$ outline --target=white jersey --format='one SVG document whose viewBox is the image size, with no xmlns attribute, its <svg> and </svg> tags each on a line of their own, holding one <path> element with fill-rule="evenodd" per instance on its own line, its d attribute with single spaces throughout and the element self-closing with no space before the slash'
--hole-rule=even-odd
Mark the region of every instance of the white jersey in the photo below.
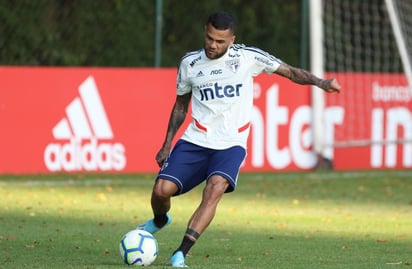
<svg viewBox="0 0 412 269">
<path fill-rule="evenodd" d="M 272 73 L 279 67 L 281 61 L 268 53 L 256 48 L 236 44 L 231 46 L 221 58 L 211 60 L 207 57 L 203 49 L 188 53 L 183 57 L 179 67 L 177 79 L 177 95 L 192 93 L 192 115 L 193 121 L 184 132 L 182 139 L 201 146 L 214 149 L 224 149 L 238 145 L 246 149 L 247 139 L 249 134 L 251 113 L 253 106 L 253 78 L 263 72 Z"/>
</svg>

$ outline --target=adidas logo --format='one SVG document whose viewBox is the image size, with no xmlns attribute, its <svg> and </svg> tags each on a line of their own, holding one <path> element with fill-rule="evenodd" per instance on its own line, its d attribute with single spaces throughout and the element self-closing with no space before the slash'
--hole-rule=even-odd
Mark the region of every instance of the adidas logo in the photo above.
<svg viewBox="0 0 412 269">
<path fill-rule="evenodd" d="M 96 85 L 92 76 L 89 76 L 79 87 L 80 97 L 76 97 L 66 108 L 66 116 L 58 122 L 52 130 L 53 136 L 56 140 L 61 140 L 61 143 L 52 143 L 48 144 L 44 152 L 44 159 L 46 167 L 51 171 L 94 171 L 123 170 L 126 164 L 125 148 L 123 144 L 119 143 L 98 142 L 102 139 L 107 140 L 113 139 L 114 135 L 109 122 Z"/>
<path fill-rule="evenodd" d="M 199 71 L 196 77 L 200 77 L 204 76 L 204 73 L 201 71 Z"/>
</svg>

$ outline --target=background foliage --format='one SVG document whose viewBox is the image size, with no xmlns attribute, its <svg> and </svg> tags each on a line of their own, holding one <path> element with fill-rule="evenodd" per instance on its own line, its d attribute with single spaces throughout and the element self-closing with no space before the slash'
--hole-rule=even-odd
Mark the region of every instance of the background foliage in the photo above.
<svg viewBox="0 0 412 269">
<path fill-rule="evenodd" d="M 0 4 L 0 65 L 80 66 L 149 67 L 154 65 L 155 45 L 156 1 L 116 0 L 103 1 L 81 0 L 2 0 Z M 209 13 L 218 10 L 230 11 L 238 21 L 237 42 L 259 47 L 289 63 L 298 66 L 300 61 L 301 27 L 301 0 L 282 1 L 278 0 L 225 0 L 194 1 L 188 0 L 163 0 L 162 55 L 161 67 L 175 67 L 185 52 L 201 48 L 203 43 L 203 25 Z"/>
</svg>

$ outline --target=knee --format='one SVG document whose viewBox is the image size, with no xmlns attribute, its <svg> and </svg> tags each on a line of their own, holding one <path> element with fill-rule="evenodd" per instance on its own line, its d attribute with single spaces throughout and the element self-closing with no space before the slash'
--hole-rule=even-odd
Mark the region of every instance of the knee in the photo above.
<svg viewBox="0 0 412 269">
<path fill-rule="evenodd" d="M 161 179 L 158 179 L 155 184 L 153 190 L 153 196 L 163 199 L 169 198 L 173 195 L 178 191 L 177 185 L 174 183 L 170 181 Z"/>
<path fill-rule="evenodd" d="M 213 175 L 208 181 L 206 189 L 207 188 L 213 195 L 214 196 L 221 196 L 225 192 L 229 185 L 229 182 L 223 177 L 219 175 Z"/>
</svg>

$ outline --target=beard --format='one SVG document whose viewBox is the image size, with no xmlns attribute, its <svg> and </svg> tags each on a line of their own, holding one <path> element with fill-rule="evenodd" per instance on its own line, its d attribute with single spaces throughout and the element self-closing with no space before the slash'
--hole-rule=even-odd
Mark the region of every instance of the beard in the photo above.
<svg viewBox="0 0 412 269">
<path fill-rule="evenodd" d="M 217 50 L 212 50 L 207 48 L 206 46 L 204 49 L 206 56 L 210 59 L 217 59 L 221 57 L 227 52 L 228 48 L 227 46 L 222 52 L 221 50 L 220 54 Z"/>
</svg>

